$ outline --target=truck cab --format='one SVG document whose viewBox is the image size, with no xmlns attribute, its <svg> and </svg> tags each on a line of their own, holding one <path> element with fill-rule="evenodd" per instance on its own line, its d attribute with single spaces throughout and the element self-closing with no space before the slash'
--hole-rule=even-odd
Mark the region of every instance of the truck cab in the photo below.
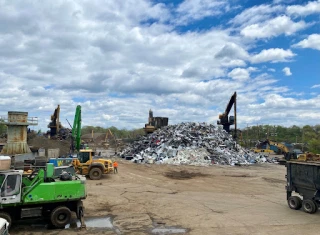
<svg viewBox="0 0 320 235">
<path fill-rule="evenodd" d="M 10 170 L 8 171 L 0 171 L 0 176 L 1 192 L 0 201 L 1 205 L 6 204 L 19 203 L 21 200 L 22 181 L 22 177 L 23 171 L 21 170 Z"/>
</svg>

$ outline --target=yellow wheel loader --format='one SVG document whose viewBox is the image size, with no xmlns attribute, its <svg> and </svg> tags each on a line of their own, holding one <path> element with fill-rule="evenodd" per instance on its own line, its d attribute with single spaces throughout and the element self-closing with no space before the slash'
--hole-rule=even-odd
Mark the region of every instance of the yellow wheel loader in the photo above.
<svg viewBox="0 0 320 235">
<path fill-rule="evenodd" d="M 80 174 L 88 176 L 92 180 L 97 180 L 101 179 L 102 175 L 105 174 L 113 173 L 114 171 L 113 166 L 113 162 L 110 160 L 96 157 L 95 152 L 91 149 L 81 149 L 77 155 L 77 156 L 78 157 L 73 159 L 73 165 L 76 171 Z"/>
</svg>

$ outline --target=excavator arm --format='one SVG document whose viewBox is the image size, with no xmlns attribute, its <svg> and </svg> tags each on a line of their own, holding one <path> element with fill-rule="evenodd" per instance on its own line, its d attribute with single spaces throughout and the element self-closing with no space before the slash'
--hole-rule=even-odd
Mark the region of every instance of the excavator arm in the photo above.
<svg viewBox="0 0 320 235">
<path fill-rule="evenodd" d="M 72 131 L 72 145 L 71 147 L 72 151 L 77 150 L 79 153 L 81 141 L 81 107 L 79 104 L 76 108 L 76 110 L 73 124 Z"/>
<path fill-rule="evenodd" d="M 222 125 L 224 130 L 226 130 L 226 132 L 230 133 L 230 125 L 236 124 L 235 125 L 235 138 L 236 136 L 236 131 L 237 127 L 236 122 L 236 99 L 237 95 L 235 91 L 234 93 L 231 97 L 227 105 L 224 113 L 219 115 L 219 119 L 217 122 L 218 125 Z M 232 106 L 234 106 L 234 116 L 230 116 L 230 118 L 229 119 L 229 114 L 231 110 Z"/>
</svg>

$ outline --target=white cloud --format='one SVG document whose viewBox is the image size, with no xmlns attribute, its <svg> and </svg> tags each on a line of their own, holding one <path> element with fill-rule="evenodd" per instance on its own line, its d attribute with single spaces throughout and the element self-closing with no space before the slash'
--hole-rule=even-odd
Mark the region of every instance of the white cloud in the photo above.
<svg viewBox="0 0 320 235">
<path fill-rule="evenodd" d="M 308 38 L 305 39 L 296 44 L 293 45 L 293 47 L 310 48 L 318 50 L 320 50 L 320 34 L 311 34 L 313 35 L 309 35 Z"/>
<path fill-rule="evenodd" d="M 310 88 L 314 89 L 315 88 L 320 88 L 320 84 L 316 84 L 318 85 L 314 85 Z"/>
<path fill-rule="evenodd" d="M 320 0 L 316 1 L 310 1 L 305 5 L 293 5 L 287 6 L 286 12 L 290 15 L 297 15 L 304 16 L 312 14 L 320 13 Z"/>
<path fill-rule="evenodd" d="M 282 70 L 286 76 L 291 76 L 292 74 L 289 67 L 286 67 Z"/>
<path fill-rule="evenodd" d="M 101 116 L 106 120 L 111 120 L 112 119 L 112 115 L 104 114 Z"/>
<path fill-rule="evenodd" d="M 228 42 L 215 54 L 215 58 L 219 58 L 238 59 L 244 59 L 244 60 L 248 59 L 249 56 L 247 51 L 242 47 L 232 42 Z"/>
<path fill-rule="evenodd" d="M 277 94 L 270 94 L 265 96 L 265 102 L 261 104 L 257 105 L 254 105 L 255 109 L 259 110 L 259 108 L 263 108 L 266 110 L 274 110 L 278 113 L 279 112 L 280 114 L 281 110 L 281 109 L 285 108 L 288 110 L 294 111 L 295 107 L 299 110 L 297 114 L 297 116 L 301 115 L 302 112 L 303 114 L 303 109 L 307 108 L 309 104 L 313 108 L 320 108 L 320 96 L 312 98 L 313 99 L 307 100 L 301 99 L 299 100 L 294 98 L 288 97 L 282 97 L 281 95 Z M 281 115 L 286 116 L 294 114 L 290 112 L 289 113 L 285 112 Z M 274 112 L 273 114 L 270 115 L 274 115 Z"/>
<path fill-rule="evenodd" d="M 262 50 L 259 54 L 256 54 L 251 57 L 251 62 L 254 63 L 272 62 L 282 62 L 287 61 L 296 55 L 290 50 L 286 50 L 279 48 L 272 48 L 270 49 L 266 49 Z"/>
<path fill-rule="evenodd" d="M 248 71 L 251 72 L 259 71 L 258 70 L 258 68 L 254 67 L 248 67 Z"/>
<path fill-rule="evenodd" d="M 247 69 L 240 68 L 237 68 L 233 69 L 230 73 L 229 71 L 228 76 L 234 79 L 244 81 L 248 79 L 249 79 L 250 75 L 250 74 Z"/>
<path fill-rule="evenodd" d="M 250 8 L 246 9 L 239 14 L 229 22 L 240 26 L 241 27 L 258 23 L 268 20 L 272 17 L 273 14 L 277 14 L 283 11 L 284 7 L 280 5 L 269 5 L 264 4 L 260 5 L 257 5 Z"/>
<path fill-rule="evenodd" d="M 178 20 L 177 18 L 174 23 L 183 25 L 187 24 L 191 21 L 195 20 L 199 20 L 209 16 L 212 16 L 219 15 L 225 12 L 229 7 L 228 2 L 224 0 L 184 0 L 178 7 L 176 11 L 180 16 Z"/>
<path fill-rule="evenodd" d="M 269 68 L 268 71 L 273 72 L 277 71 L 276 70 L 272 68 Z"/>
<path fill-rule="evenodd" d="M 268 21 L 266 21 L 262 23 L 258 23 L 247 26 L 240 31 L 241 35 L 242 35 L 248 38 L 260 39 L 261 38 L 269 38 L 281 35 L 281 34 L 290 35 L 294 34 L 298 31 L 308 27 L 308 24 L 303 21 L 296 22 L 292 21 L 289 17 L 284 15 L 285 16 L 279 16 L 275 18 Z"/>
</svg>

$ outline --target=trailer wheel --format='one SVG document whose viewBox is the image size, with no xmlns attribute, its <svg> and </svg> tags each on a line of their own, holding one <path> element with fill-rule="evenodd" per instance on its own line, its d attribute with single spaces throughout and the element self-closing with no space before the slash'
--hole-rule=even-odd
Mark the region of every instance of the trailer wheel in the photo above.
<svg viewBox="0 0 320 235">
<path fill-rule="evenodd" d="M 7 221 L 9 224 L 9 230 L 10 228 L 12 223 L 12 219 L 10 215 L 11 214 L 9 214 L 5 212 L 0 212 L 0 218 L 2 218 L 6 220 L 7 220 Z"/>
<path fill-rule="evenodd" d="M 316 203 L 312 200 L 308 199 L 304 200 L 302 202 L 302 207 L 305 212 L 308 213 L 312 214 L 316 212 L 317 211 L 317 207 Z"/>
<path fill-rule="evenodd" d="M 315 208 L 315 212 L 319 211 L 318 210 L 319 205 L 318 204 L 315 200 L 312 201 L 315 203 L 316 207 Z"/>
<path fill-rule="evenodd" d="M 302 205 L 302 201 L 301 201 L 300 197 L 296 196 L 290 196 L 288 199 L 288 204 L 289 208 L 296 210 L 299 210 L 300 209 Z"/>
<path fill-rule="evenodd" d="M 101 179 L 102 173 L 101 169 L 96 167 L 95 167 L 91 169 L 89 173 L 89 176 L 91 180 L 97 180 Z"/>
<path fill-rule="evenodd" d="M 58 206 L 60 207 L 56 207 L 51 213 L 50 220 L 52 224 L 53 225 L 58 228 L 60 228 L 64 227 L 68 224 L 70 223 L 71 217 L 71 213 L 70 209 L 64 206 Z"/>
</svg>

